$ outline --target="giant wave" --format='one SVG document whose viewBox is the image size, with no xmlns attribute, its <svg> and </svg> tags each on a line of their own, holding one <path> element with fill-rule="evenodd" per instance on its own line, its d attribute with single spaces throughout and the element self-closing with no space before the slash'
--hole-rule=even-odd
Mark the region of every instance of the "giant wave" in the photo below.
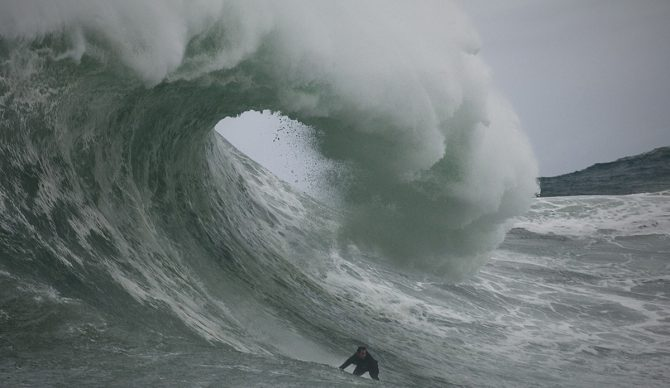
<svg viewBox="0 0 670 388">
<path fill-rule="evenodd" d="M 438 2 L 415 5 L 400 3 L 394 5 L 314 2 L 290 2 L 282 5 L 260 2 L 145 3 L 141 5 L 67 2 L 60 4 L 33 2 L 8 3 L 1 29 L 8 57 L 5 68 L 7 89 L 29 89 L 29 94 L 12 93 L 15 103 L 45 103 L 38 109 L 59 111 L 41 127 L 68 132 L 58 143 L 100 143 L 100 131 L 115 139 L 130 130 L 140 135 L 132 144 L 142 143 L 138 158 L 149 155 L 164 165 L 163 156 L 198 158 L 215 121 L 253 109 L 277 110 L 319 130 L 319 151 L 328 158 L 348 164 L 347 182 L 332 182 L 333 189 L 343 191 L 347 209 L 342 231 L 347 239 L 380 251 L 404 266 L 435 270 L 457 277 L 465 262 L 478 262 L 502 240 L 507 219 L 524 211 L 535 189 L 536 168 L 527 143 L 511 110 L 491 91 L 487 69 L 477 55 L 478 41 L 463 15 L 452 4 Z M 121 157 L 107 159 L 112 166 L 86 168 L 110 171 L 129 162 Z M 146 166 L 145 170 L 159 179 L 171 168 Z M 38 82 L 45 91 L 30 87 Z M 146 182 L 132 182 L 143 189 Z"/>
<path fill-rule="evenodd" d="M 414 5 L 406 3 L 250 2 L 212 1 L 186 2 L 5 1 L 0 18 L 2 133 L 2 267 L 12 281 L 9 288 L 27 289 L 31 283 L 85 303 L 73 309 L 106 326 L 116 317 L 128 317 L 128 304 L 143 326 L 166 318 L 154 311 L 168 311 L 171 319 L 206 341 L 222 343 L 240 352 L 285 354 L 293 358 L 332 362 L 333 354 L 308 340 L 329 333 L 330 340 L 351 336 L 373 343 L 368 331 L 340 322 L 342 303 L 318 281 L 334 268 L 348 268 L 351 255 L 413 271 L 433 271 L 454 280 L 477 269 L 504 236 L 507 220 L 525 209 L 535 188 L 535 164 L 513 112 L 490 90 L 488 72 L 477 55 L 478 41 L 464 16 L 452 3 L 436 2 Z M 331 210 L 298 194 L 239 155 L 212 130 L 217 121 L 253 109 L 278 111 L 317 129 L 320 153 L 347 166 L 346 181 L 328 183 L 344 198 L 340 208 Z M 89 319 L 68 317 L 55 318 L 63 327 L 85 325 L 104 331 Z M 320 318 L 297 331 L 291 323 L 314 314 Z M 26 335 L 37 327 L 13 328 Z"/>
<path fill-rule="evenodd" d="M 333 374 L 321 364 L 335 365 L 355 342 L 368 342 L 387 367 L 382 377 L 399 384 L 442 385 L 465 378 L 445 376 L 439 346 L 462 348 L 463 343 L 444 335 L 459 320 L 438 303 L 431 306 L 403 279 L 459 280 L 479 269 L 503 239 L 513 217 L 525 212 L 536 189 L 536 166 L 515 114 L 492 88 L 488 70 L 477 54 L 479 43 L 466 18 L 453 3 L 269 1 L 60 1 L 5 1 L 0 7 L 0 169 L 0 275 L 2 279 L 3 369 L 40 371 L 42 377 L 15 375 L 33 382 L 159 383 L 162 378 L 179 385 L 178 364 L 189 365 L 189 382 L 215 383 L 225 375 L 230 384 L 366 384 Z M 327 182 L 343 199 L 335 208 L 298 193 L 234 149 L 212 129 L 220 119 L 263 108 L 280 113 L 315 128 L 319 153 L 345 167 L 344 180 Z M 451 358 L 450 370 L 489 384 L 495 376 L 473 374 L 466 359 Z M 469 354 L 470 361 L 486 362 L 486 347 Z M 435 343 L 435 311 L 445 322 Z M 99 365 L 80 365 L 88 357 Z"/>
</svg>

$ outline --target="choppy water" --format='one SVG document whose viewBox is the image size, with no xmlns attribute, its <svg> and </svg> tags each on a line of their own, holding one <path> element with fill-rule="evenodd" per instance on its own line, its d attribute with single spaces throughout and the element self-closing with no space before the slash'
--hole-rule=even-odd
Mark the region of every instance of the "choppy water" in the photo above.
<svg viewBox="0 0 670 388">
<path fill-rule="evenodd" d="M 42 2 L 7 2 L 0 6 L 0 358 L 1 385 L 332 386 L 373 385 L 373 381 L 341 373 L 335 368 L 362 342 L 380 362 L 382 384 L 390 386 L 663 386 L 668 384 L 670 195 L 666 193 L 625 196 L 532 199 L 537 168 L 513 113 L 489 91 L 487 71 L 476 55 L 477 41 L 459 10 L 445 1 L 423 6 L 399 3 L 380 15 L 375 4 L 311 2 L 146 2 L 142 3 Z M 218 121 L 251 109 L 278 110 L 316 129 L 319 154 L 344 166 L 346 173 L 329 182 L 341 197 L 340 205 L 324 205 L 298 192 L 237 151 L 212 129 Z M 400 49 L 406 59 L 390 61 Z M 393 22 L 409 14 L 408 25 Z"/>
<path fill-rule="evenodd" d="M 669 231 L 670 197 L 667 193 L 612 197 L 568 197 L 536 200 L 527 216 L 521 217 L 491 260 L 472 278 L 456 285 L 405 275 L 354 250 L 345 258 L 324 244 L 320 234 L 332 226 L 327 219 L 314 216 L 316 203 L 296 195 L 275 193 L 256 198 L 283 232 L 263 234 L 263 245 L 291 243 L 292 257 L 255 256 L 257 252 L 248 252 L 245 261 L 233 262 L 224 250 L 213 263 L 202 263 L 195 254 L 175 263 L 158 257 L 153 261 L 115 264 L 109 263 L 67 264 L 39 255 L 37 247 L 25 247 L 24 256 L 3 257 L 1 272 L 2 375 L 6 384 L 142 384 L 159 385 L 346 386 L 373 382 L 341 374 L 335 368 L 358 343 L 367 343 L 381 363 L 383 384 L 401 386 L 631 386 L 663 386 L 668 380 L 667 363 L 670 358 Z M 244 180 L 261 186 L 282 185 L 219 139 L 218 143 L 249 176 Z M 97 250 L 112 249 L 100 241 Z M 45 272 L 45 261 L 57 269 Z M 312 253 L 322 252 L 317 261 Z"/>
</svg>

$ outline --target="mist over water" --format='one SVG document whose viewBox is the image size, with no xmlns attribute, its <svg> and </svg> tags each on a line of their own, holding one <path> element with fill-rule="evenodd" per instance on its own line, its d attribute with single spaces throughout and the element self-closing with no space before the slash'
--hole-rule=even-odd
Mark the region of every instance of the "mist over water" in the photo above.
<svg viewBox="0 0 670 388">
<path fill-rule="evenodd" d="M 318 152 L 315 129 L 283 116 L 279 113 L 248 111 L 235 118 L 225 118 L 216 125 L 216 131 L 236 148 L 271 172 L 280 179 L 290 184 L 294 188 L 325 204 L 338 208 L 342 203 L 339 192 L 330 188 L 346 181 L 347 167 L 326 158 Z"/>
<path fill-rule="evenodd" d="M 597 234 L 586 242 L 566 234 L 566 245 L 552 243 L 561 230 L 539 231 L 522 225 L 509 234 L 502 250 L 496 248 L 532 203 L 526 225 L 535 225 L 563 203 L 533 202 L 537 167 L 514 112 L 492 87 L 488 69 L 477 56 L 479 42 L 465 15 L 451 2 L 193 1 L 102 2 L 104 1 L 7 1 L 0 5 L 0 271 L 0 373 L 12 385 L 83 384 L 313 386 L 365 385 L 369 383 L 334 370 L 359 344 L 366 344 L 380 361 L 383 383 L 398 386 L 528 386 L 579 383 L 656 383 L 665 377 L 667 296 L 662 291 L 668 274 L 661 252 L 667 251 L 667 230 L 620 240 Z M 311 128 L 307 148 L 320 163 L 335 165 L 338 173 L 319 183 L 338 199 L 325 204 L 293 188 L 235 149 L 213 129 L 221 120 L 264 109 Z M 599 257 L 611 254 L 620 261 L 604 276 L 597 274 Z M 667 195 L 643 197 L 648 209 L 665 209 Z M 562 260 L 593 248 L 592 265 Z M 590 304 L 580 311 L 569 310 L 576 291 Z M 534 282 L 568 277 L 551 292 Z M 595 327 L 600 334 L 578 343 L 572 341 Z M 540 342 L 541 328 L 551 322 L 550 339 Z M 625 369 L 609 374 L 603 372 L 610 361 Z M 630 286 L 615 282 L 623 275 L 635 279 Z M 559 361 L 570 371 L 566 376 L 554 367 Z M 632 356 L 648 360 L 625 367 Z M 548 260 L 539 268 L 529 261 Z M 492 258 L 476 277 L 467 279 Z"/>
</svg>

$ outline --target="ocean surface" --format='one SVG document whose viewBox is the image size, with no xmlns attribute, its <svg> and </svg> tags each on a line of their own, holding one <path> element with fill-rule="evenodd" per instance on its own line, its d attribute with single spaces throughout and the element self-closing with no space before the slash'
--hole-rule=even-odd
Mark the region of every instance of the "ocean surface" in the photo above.
<svg viewBox="0 0 670 388">
<path fill-rule="evenodd" d="M 10 1 L 0 4 L 0 386 L 198 386 L 593 387 L 667 387 L 670 376 L 670 191 L 629 195 L 535 198 L 537 167 L 516 115 L 492 87 L 488 70 L 478 57 L 478 39 L 457 6 L 448 2 L 403 3 L 369 2 L 159 1 L 113 3 L 93 1 Z M 213 129 L 224 118 L 266 108 L 314 128 L 314 151 L 338 167 L 317 180 L 336 200 L 315 199 L 284 182 L 234 148 Z M 362 343 L 379 362 L 381 383 L 338 371 L 337 367 Z"/>
</svg>

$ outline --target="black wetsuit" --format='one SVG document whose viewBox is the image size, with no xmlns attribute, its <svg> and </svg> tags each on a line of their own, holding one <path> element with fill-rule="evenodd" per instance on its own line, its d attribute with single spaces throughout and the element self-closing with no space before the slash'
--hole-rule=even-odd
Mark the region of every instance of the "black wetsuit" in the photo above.
<svg viewBox="0 0 670 388">
<path fill-rule="evenodd" d="M 358 357 L 356 353 L 350 357 L 340 366 L 340 369 L 344 369 L 353 363 L 356 367 L 353 374 L 357 376 L 360 376 L 366 372 L 369 372 L 371 378 L 375 380 L 379 380 L 378 376 L 379 372 L 378 365 L 377 361 L 368 353 L 367 353 L 365 358 L 362 359 Z"/>
</svg>

